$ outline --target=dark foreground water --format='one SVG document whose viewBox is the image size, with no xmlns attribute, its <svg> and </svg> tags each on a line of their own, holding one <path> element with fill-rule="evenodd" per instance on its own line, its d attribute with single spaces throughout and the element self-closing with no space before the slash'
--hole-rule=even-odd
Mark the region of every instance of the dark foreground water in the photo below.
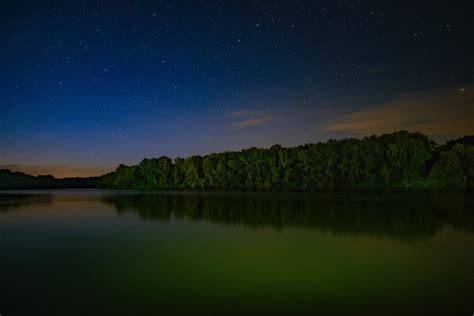
<svg viewBox="0 0 474 316">
<path fill-rule="evenodd" d="M 1 316 L 20 315 L 159 315 L 179 314 L 198 315 L 263 315 L 473 315 L 474 308 L 474 198 L 466 193 L 441 192 L 343 193 L 148 193 L 101 191 L 19 191 L 15 192 L 0 192 L 0 312 Z"/>
</svg>

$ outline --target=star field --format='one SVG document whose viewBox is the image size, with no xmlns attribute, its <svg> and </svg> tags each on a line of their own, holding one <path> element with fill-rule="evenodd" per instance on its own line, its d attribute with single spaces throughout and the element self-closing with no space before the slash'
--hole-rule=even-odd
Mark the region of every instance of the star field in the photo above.
<svg viewBox="0 0 474 316">
<path fill-rule="evenodd" d="M 173 157 L 244 148 L 249 146 L 294 145 L 341 137 L 364 135 L 381 131 L 355 130 L 352 114 L 391 105 L 400 106 L 399 100 L 420 100 L 419 94 L 430 96 L 457 90 L 461 97 L 446 98 L 460 103 L 459 117 L 466 117 L 474 78 L 474 33 L 473 26 L 474 5 L 469 0 L 438 5 L 415 1 L 398 3 L 371 1 L 53 1 L 46 2 L 3 1 L 1 7 L 0 140 L 0 165 L 15 169 L 66 175 L 82 175 L 99 174 L 112 169 L 119 163 L 136 163 L 144 157 L 167 155 Z M 430 134 L 442 140 L 455 136 L 450 128 L 428 129 Z M 412 128 L 401 119 L 396 121 L 400 128 Z M 429 114 L 431 121 L 443 114 Z M 443 105 L 437 105 L 434 110 L 443 112 Z M 400 117 L 411 116 L 401 111 Z M 423 115 L 423 111 L 415 111 L 417 116 Z M 422 109 L 430 109 L 424 102 Z"/>
</svg>

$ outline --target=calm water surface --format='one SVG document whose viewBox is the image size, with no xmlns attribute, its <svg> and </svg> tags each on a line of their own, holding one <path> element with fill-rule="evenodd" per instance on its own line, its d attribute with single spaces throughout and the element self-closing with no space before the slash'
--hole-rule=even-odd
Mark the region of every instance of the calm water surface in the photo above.
<svg viewBox="0 0 474 316">
<path fill-rule="evenodd" d="M 210 315 L 373 315 L 472 315 L 474 310 L 474 198 L 467 193 L 439 192 L 327 193 L 151 193 L 84 190 L 80 191 L 0 191 L 0 312 L 1 316 L 20 315 L 159 315 L 179 314 Z"/>
</svg>

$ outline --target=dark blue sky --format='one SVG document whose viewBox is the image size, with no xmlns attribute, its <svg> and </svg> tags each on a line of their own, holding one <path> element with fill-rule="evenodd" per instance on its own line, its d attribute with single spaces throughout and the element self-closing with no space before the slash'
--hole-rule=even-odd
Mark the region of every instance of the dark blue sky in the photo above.
<svg viewBox="0 0 474 316">
<path fill-rule="evenodd" d="M 1 61 L 0 84 L 0 166 L 35 173 L 52 173 L 59 176 L 98 174 L 108 171 L 119 163 L 135 164 L 145 157 L 167 155 L 173 157 L 258 146 L 268 147 L 276 143 L 288 146 L 336 138 L 386 132 L 395 129 L 421 130 L 438 139 L 445 139 L 472 131 L 464 120 L 472 114 L 474 71 L 474 6 L 472 1 L 436 3 L 429 2 L 347 1 L 168 1 L 2 1 L 0 7 Z"/>
</svg>

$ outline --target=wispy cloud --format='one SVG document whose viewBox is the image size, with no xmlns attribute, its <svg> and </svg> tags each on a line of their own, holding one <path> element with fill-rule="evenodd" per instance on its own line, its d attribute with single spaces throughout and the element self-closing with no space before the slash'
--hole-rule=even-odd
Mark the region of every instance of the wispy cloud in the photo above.
<svg viewBox="0 0 474 316">
<path fill-rule="evenodd" d="M 272 120 L 272 116 L 268 116 L 266 117 L 254 118 L 250 118 L 245 120 L 239 121 L 229 124 L 231 126 L 235 128 L 243 128 L 261 125 Z"/>
<path fill-rule="evenodd" d="M 227 116 L 234 118 L 239 120 L 229 123 L 229 126 L 240 129 L 240 128 L 244 128 L 257 126 L 262 125 L 272 120 L 273 120 L 274 116 L 269 112 L 265 111 L 249 110 L 239 110 L 237 111 L 233 111 L 227 114 Z"/>
<path fill-rule="evenodd" d="M 392 101 L 370 107 L 363 110 L 347 114 L 336 119 L 324 127 L 328 130 L 335 131 L 344 131 L 356 134 L 380 134 L 402 129 L 410 131 L 419 131 L 431 135 L 442 135 L 457 136 L 474 133 L 473 119 L 474 115 L 474 84 L 471 85 L 438 91 L 411 94 L 402 96 Z"/>
<path fill-rule="evenodd" d="M 234 117 L 254 116 L 256 116 L 264 114 L 266 113 L 264 111 L 252 110 L 235 110 L 237 111 L 232 111 L 227 114 L 227 116 Z"/>
<path fill-rule="evenodd" d="M 85 166 L 63 165 L 37 165 L 15 164 L 3 164 L 5 165 L 0 165 L 0 169 L 8 169 L 12 171 L 17 171 L 32 175 L 52 175 L 59 178 L 68 177 L 80 177 L 95 176 L 102 175 L 115 169 L 111 166 Z"/>
</svg>

